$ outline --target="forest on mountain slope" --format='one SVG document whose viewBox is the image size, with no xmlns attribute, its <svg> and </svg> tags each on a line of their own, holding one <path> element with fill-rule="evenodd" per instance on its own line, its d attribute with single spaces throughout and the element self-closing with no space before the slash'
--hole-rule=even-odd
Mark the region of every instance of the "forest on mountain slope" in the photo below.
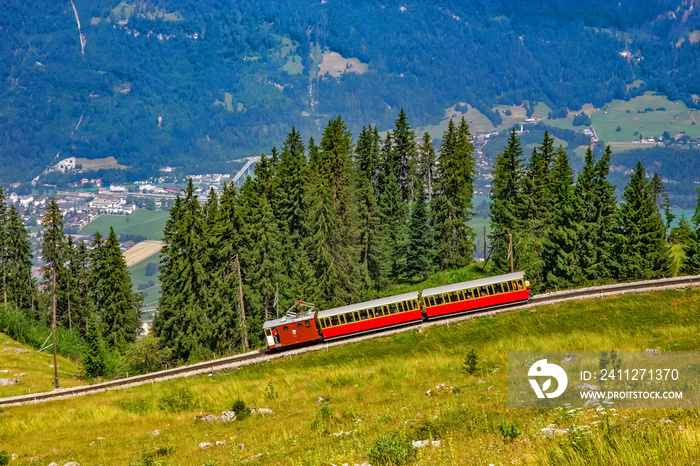
<svg viewBox="0 0 700 466">
<path fill-rule="evenodd" d="M 496 123 L 501 119 L 492 106 L 544 102 L 554 110 L 577 110 L 587 102 L 599 107 L 615 98 L 626 99 L 651 89 L 695 108 L 694 94 L 700 94 L 699 64 L 700 46 L 689 39 L 700 20 L 691 0 L 620 1 L 615 7 L 599 0 L 579 2 L 546 0 L 534 2 L 497 1 L 313 2 L 307 0 L 254 2 L 250 1 L 136 0 L 132 2 L 74 0 L 80 28 L 70 1 L 59 2 L 6 0 L 0 22 L 0 177 L 4 182 L 29 179 L 39 174 L 57 155 L 93 158 L 113 156 L 122 164 L 131 166 L 130 177 L 144 177 L 163 165 L 179 165 L 191 170 L 226 171 L 229 160 L 266 151 L 285 137 L 292 126 L 318 138 L 327 119 L 341 113 L 354 135 L 368 121 L 382 130 L 391 128 L 397 109 L 403 107 L 416 126 L 439 122 L 447 107 L 466 101 Z M 334 52 L 367 65 L 365 72 L 339 67 L 334 74 L 320 74 L 324 52 Z M 636 79 L 643 84 L 627 88 Z"/>
</svg>

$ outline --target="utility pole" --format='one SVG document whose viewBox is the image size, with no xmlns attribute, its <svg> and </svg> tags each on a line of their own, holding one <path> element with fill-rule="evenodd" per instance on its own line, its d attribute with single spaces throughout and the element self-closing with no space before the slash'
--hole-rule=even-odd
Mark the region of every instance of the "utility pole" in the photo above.
<svg viewBox="0 0 700 466">
<path fill-rule="evenodd" d="M 484 254 L 483 252 L 484 261 L 486 261 L 487 249 L 487 245 L 486 240 L 487 242 L 486 233 L 486 226 L 484 226 L 484 234 L 483 239 L 484 237 L 484 242 L 483 246 Z"/>
<path fill-rule="evenodd" d="M 239 302 L 239 316 L 241 327 L 241 337 L 243 346 L 246 350 L 249 348 L 247 334 L 247 329 L 245 313 L 242 283 L 242 278 L 240 268 L 239 256 L 236 253 L 235 258 L 235 263 L 237 271 L 239 288 L 238 292 Z"/>
<path fill-rule="evenodd" d="M 276 282 L 276 289 L 275 300 L 276 314 L 276 318 L 279 318 L 279 284 L 280 283 Z"/>
<path fill-rule="evenodd" d="M 55 384 L 55 390 L 60 388 L 58 376 L 57 363 L 56 338 L 56 273 L 57 271 L 55 265 L 53 268 L 53 289 L 52 296 L 53 318 L 52 328 L 53 344 L 53 355 L 55 378 L 54 380 Z"/>
<path fill-rule="evenodd" d="M 509 247 L 510 267 L 510 271 L 512 274 L 514 270 L 513 265 L 513 251 L 512 234 L 509 234 Z"/>
</svg>

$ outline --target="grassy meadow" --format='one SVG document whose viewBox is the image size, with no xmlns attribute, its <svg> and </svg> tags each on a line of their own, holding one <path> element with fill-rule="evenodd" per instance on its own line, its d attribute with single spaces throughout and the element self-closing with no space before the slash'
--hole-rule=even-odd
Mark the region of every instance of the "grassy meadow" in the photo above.
<svg viewBox="0 0 700 466">
<path fill-rule="evenodd" d="M 0 332 L 0 378 L 20 380 L 19 384 L 0 386 L 0 398 L 16 396 L 53 390 L 54 386 L 54 372 L 51 348 L 41 352 L 27 345 L 21 344 L 13 340 L 4 334 Z M 72 387 L 87 384 L 79 376 L 82 372 L 81 366 L 73 360 L 58 355 L 57 359 L 59 371 L 59 383 L 62 388 Z M 0 412 L 0 420 L 3 416 Z"/>
<path fill-rule="evenodd" d="M 147 240 L 161 240 L 163 231 L 169 212 L 161 211 L 151 211 L 144 209 L 139 209 L 128 215 L 102 215 L 95 219 L 80 230 L 79 234 L 84 235 L 93 235 L 98 231 L 104 236 L 108 236 L 110 227 L 113 227 L 116 235 L 127 234 L 144 236 Z"/>
<path fill-rule="evenodd" d="M 0 449 L 19 455 L 14 465 L 75 461 L 84 464 L 228 465 L 247 460 L 252 464 L 321 465 L 350 463 L 435 465 L 510 464 L 685 464 L 700 461 L 700 415 L 697 410 L 608 409 L 598 410 L 508 409 L 507 404 L 507 351 L 518 350 L 685 350 L 700 350 L 700 291 L 684 290 L 568 302 L 445 325 L 417 329 L 391 336 L 330 348 L 221 373 L 165 382 L 40 405 L 5 408 L 0 415 Z M 230 410 L 238 398 L 250 406 L 269 408 L 274 414 L 256 414 L 228 424 L 198 422 L 194 416 Z M 473 348 L 479 355 L 477 373 L 469 376 L 462 369 L 466 354 Z M 442 444 L 414 450 L 406 445 L 409 440 L 439 439 Z M 549 425 L 569 430 L 567 434 L 544 437 L 538 432 Z M 425 392 L 441 383 L 455 388 L 426 397 Z M 200 449 L 202 441 L 214 444 Z"/>
</svg>

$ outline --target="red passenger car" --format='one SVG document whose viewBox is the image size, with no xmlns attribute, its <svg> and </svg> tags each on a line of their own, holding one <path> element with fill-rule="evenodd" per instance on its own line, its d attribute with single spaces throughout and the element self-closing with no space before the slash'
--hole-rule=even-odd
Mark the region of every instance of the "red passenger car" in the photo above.
<svg viewBox="0 0 700 466">
<path fill-rule="evenodd" d="M 529 298 L 530 290 L 530 283 L 524 280 L 524 272 L 516 272 L 508 274 L 433 288 L 424 290 L 422 294 L 423 304 L 428 318 L 448 314 L 525 301 Z"/>
<path fill-rule="evenodd" d="M 326 339 L 350 334 L 354 334 L 373 330 L 379 328 L 395 326 L 409 322 L 422 320 L 422 311 L 420 307 L 417 292 L 414 292 L 331 309 L 318 312 L 318 320 L 323 338 Z"/>
<path fill-rule="evenodd" d="M 317 340 L 319 340 L 319 335 L 318 328 L 315 317 L 315 312 L 311 311 L 293 316 L 287 316 L 274 320 L 265 322 L 263 328 L 266 338 L 268 346 L 270 349 L 290 346 Z"/>
</svg>

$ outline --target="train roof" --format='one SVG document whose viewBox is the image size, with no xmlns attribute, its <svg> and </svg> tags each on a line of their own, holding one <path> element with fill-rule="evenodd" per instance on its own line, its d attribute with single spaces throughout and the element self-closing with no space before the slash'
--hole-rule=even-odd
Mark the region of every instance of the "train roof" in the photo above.
<svg viewBox="0 0 700 466">
<path fill-rule="evenodd" d="M 308 311 L 302 314 L 298 314 L 291 316 L 285 316 L 281 318 L 269 321 L 266 321 L 263 325 L 263 329 L 277 327 L 280 325 L 287 325 L 293 323 L 309 320 L 314 318 L 314 311 Z"/>
<path fill-rule="evenodd" d="M 464 282 L 447 285 L 423 290 L 422 295 L 423 297 L 452 292 L 454 291 L 474 288 L 512 280 L 524 279 L 524 272 L 521 271 L 512 273 Z"/>
<path fill-rule="evenodd" d="M 318 318 L 328 317 L 330 316 L 342 314 L 349 312 L 381 306 L 418 298 L 418 292 L 413 292 L 379 299 L 360 303 L 352 304 L 336 308 L 326 310 L 318 312 Z"/>
</svg>

